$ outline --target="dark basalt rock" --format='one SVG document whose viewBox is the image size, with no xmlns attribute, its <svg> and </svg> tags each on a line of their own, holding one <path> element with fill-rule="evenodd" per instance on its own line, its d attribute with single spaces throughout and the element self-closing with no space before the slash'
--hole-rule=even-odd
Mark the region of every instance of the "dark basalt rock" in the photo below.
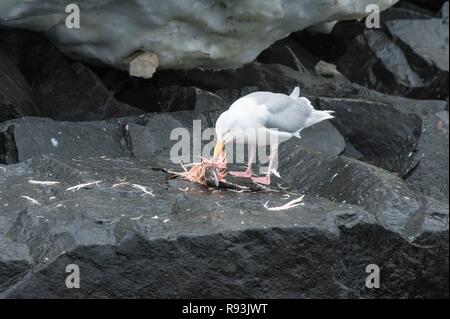
<svg viewBox="0 0 450 319">
<path fill-rule="evenodd" d="M 331 157 L 330 161 L 345 161 L 354 175 L 339 185 L 363 186 L 350 182 L 364 177 L 377 184 L 365 198 L 370 212 L 354 204 L 335 203 L 307 191 L 301 206 L 286 211 L 276 212 L 266 210 L 263 205 L 267 200 L 269 208 L 286 203 L 285 190 L 241 193 L 237 202 L 236 193 L 224 190 L 216 192 L 180 180 L 169 180 L 160 168 L 173 166 L 162 158 L 146 161 L 127 158 L 117 159 L 93 158 L 79 161 L 63 160 L 45 156 L 15 165 L 7 166 L 0 176 L 0 270 L 0 298 L 109 298 L 113 297 L 130 298 L 238 298 L 337 298 L 386 297 L 432 298 L 448 296 L 448 218 L 437 207 L 432 219 L 425 213 L 414 218 L 407 212 L 418 203 L 402 199 L 403 195 L 414 196 L 405 190 L 402 181 L 375 168 L 361 169 L 361 164 Z M 309 179 L 308 185 L 317 185 L 329 179 L 314 179 L 317 174 L 334 174 L 331 170 L 316 171 L 325 161 L 323 155 L 307 156 L 308 151 L 303 151 L 302 167 L 289 178 L 297 188 L 299 179 Z M 366 266 L 375 263 L 382 269 L 381 289 L 365 288 Z M 67 289 L 65 282 L 67 275 L 66 266 L 74 263 L 80 267 L 81 289 Z M 378 195 L 395 184 L 401 192 L 396 198 L 393 191 L 377 206 Z M 29 179 L 61 181 L 58 185 L 48 186 L 29 184 Z M 155 198 L 127 185 L 114 185 L 124 181 L 144 186 Z M 94 181 L 102 181 L 76 191 L 66 190 L 76 185 Z M 405 205 L 396 209 L 395 201 L 389 208 L 387 197 Z M 343 193 L 355 190 L 338 187 Z M 407 233 L 415 238 L 404 239 Z M 409 221 L 403 228 L 407 216 Z"/>
<path fill-rule="evenodd" d="M 365 160 L 376 166 L 404 174 L 410 170 L 412 161 L 412 156 L 416 148 L 421 132 L 421 120 L 416 114 L 403 114 L 389 104 L 351 99 L 342 99 L 318 98 L 318 106 L 322 109 L 335 111 L 335 117 L 331 121 L 352 145 L 365 156 Z"/>
<path fill-rule="evenodd" d="M 0 163 L 11 163 L 24 160 L 45 154 L 54 154 L 66 159 L 75 159 L 93 156 L 119 157 L 128 155 L 129 153 L 126 149 L 126 144 L 122 132 L 122 127 L 118 124 L 111 124 L 103 122 L 56 122 L 52 120 L 44 118 L 22 118 L 0 124 Z"/>
<path fill-rule="evenodd" d="M 429 115 L 424 118 L 422 132 L 415 156 L 416 165 L 413 170 L 408 175 L 406 179 L 411 188 L 442 201 L 448 201 L 449 197 L 449 128 L 449 118 L 448 111 L 444 111 L 436 114 Z"/>
<path fill-rule="evenodd" d="M 441 19 L 429 19 L 427 20 L 402 20 L 390 21 L 386 23 L 387 28 L 389 33 L 406 54 L 408 61 L 415 71 L 425 79 L 426 85 L 423 90 L 410 96 L 441 98 L 443 99 L 449 95 L 448 87 L 449 85 L 449 27 L 448 23 Z"/>
<path fill-rule="evenodd" d="M 38 116 L 38 111 L 36 107 L 29 87 L 24 77 L 20 72 L 0 49 L 0 122 L 24 116 Z"/>
<path fill-rule="evenodd" d="M 444 21 L 444 23 L 448 24 L 449 14 L 449 1 L 446 1 L 444 5 L 442 6 L 440 14 L 441 17 Z"/>
<path fill-rule="evenodd" d="M 437 17 L 433 12 L 422 8 L 406 2 L 400 1 L 397 5 L 386 10 L 381 13 L 381 18 L 382 22 L 385 22 L 393 20 L 398 20 L 409 19 L 407 20 L 416 19 L 428 19 Z"/>
<path fill-rule="evenodd" d="M 271 46 L 265 50 L 257 57 L 257 61 L 261 63 L 268 64 L 277 64 L 284 65 L 293 69 L 299 71 L 305 72 L 314 70 L 314 67 L 319 60 L 296 42 L 290 38 L 286 38 L 276 42 Z"/>
<path fill-rule="evenodd" d="M 388 172 L 371 165 L 343 157 L 337 158 L 306 150 L 299 147 L 293 147 L 288 155 L 280 161 L 283 163 L 280 172 L 290 186 L 307 195 L 327 198 L 333 201 L 350 204 L 359 205 L 374 215 L 379 223 L 385 227 L 394 230 L 406 238 L 412 239 L 420 237 L 423 233 L 438 231 L 444 231 L 444 225 L 448 219 L 448 205 L 412 191 L 402 179 Z"/>
<path fill-rule="evenodd" d="M 159 90 L 160 94 L 160 108 L 161 112 L 190 111 L 205 112 L 213 110 L 225 110 L 230 106 L 219 96 L 210 92 L 193 87 L 188 87 L 170 86 L 168 87 L 164 87 Z"/>
<path fill-rule="evenodd" d="M 422 7 L 427 10 L 434 11 L 436 11 L 440 9 L 445 2 L 445 0 L 406 0 L 405 3 L 411 3 Z"/>
<path fill-rule="evenodd" d="M 448 96 L 448 23 L 441 19 L 435 19 L 393 20 L 385 22 L 383 30 L 366 30 L 355 38 L 349 45 L 346 52 L 338 62 L 338 69 L 351 80 L 373 89 L 390 94 L 426 99 L 443 99 Z"/>
<path fill-rule="evenodd" d="M 108 91 L 100 80 L 91 70 L 80 63 L 73 63 L 67 60 L 44 36 L 32 32 L 13 30 L 0 30 L 0 48 L 3 48 L 7 55 L 22 72 L 32 87 L 32 92 L 41 116 L 49 117 L 56 120 L 86 121 L 93 120 L 103 120 L 116 117 L 138 115 L 144 111 L 116 101 L 112 93 Z"/>
<path fill-rule="evenodd" d="M 380 30 L 366 30 L 364 33 L 356 37 L 350 44 L 346 52 L 338 62 L 338 70 L 353 81 L 370 88 L 390 94 L 405 95 L 409 94 L 412 90 L 420 88 L 424 86 L 422 78 L 411 68 L 405 55 L 401 49 L 396 45 Z"/>
<path fill-rule="evenodd" d="M 275 64 L 262 64 L 257 62 L 253 62 L 242 67 L 236 70 L 210 71 L 204 70 L 187 70 L 183 71 L 177 70 L 163 70 L 155 75 L 154 80 L 158 86 L 162 87 L 171 85 L 192 86 L 211 91 L 236 90 L 243 88 L 255 88 L 258 90 L 285 93 L 291 93 L 295 86 L 300 86 L 303 95 L 312 96 L 338 96 L 356 94 L 359 88 L 348 81 L 343 80 L 337 81 L 333 79 L 316 76 L 307 72 L 300 72 L 283 65 Z"/>
</svg>

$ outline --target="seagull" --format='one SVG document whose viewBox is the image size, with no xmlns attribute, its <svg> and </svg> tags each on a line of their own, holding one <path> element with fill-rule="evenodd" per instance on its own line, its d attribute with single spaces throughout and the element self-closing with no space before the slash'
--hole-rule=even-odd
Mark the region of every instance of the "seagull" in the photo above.
<svg viewBox="0 0 450 319">
<path fill-rule="evenodd" d="M 314 108 L 309 99 L 300 96 L 300 87 L 296 87 L 290 95 L 262 91 L 249 94 L 236 100 L 228 109 L 220 115 L 215 125 L 216 137 L 216 144 L 214 148 L 214 159 L 218 158 L 220 154 L 224 152 L 225 145 L 229 143 L 244 144 L 248 145 L 250 153 L 247 169 L 242 172 L 229 172 L 232 176 L 244 178 L 251 178 L 254 182 L 269 186 L 272 173 L 279 177 L 278 168 L 278 145 L 294 137 L 301 138 L 300 132 L 304 129 L 325 120 L 334 118 L 333 111 L 321 111 Z M 252 165 L 255 160 L 257 146 L 270 146 L 269 166 L 266 177 L 253 176 Z"/>
</svg>

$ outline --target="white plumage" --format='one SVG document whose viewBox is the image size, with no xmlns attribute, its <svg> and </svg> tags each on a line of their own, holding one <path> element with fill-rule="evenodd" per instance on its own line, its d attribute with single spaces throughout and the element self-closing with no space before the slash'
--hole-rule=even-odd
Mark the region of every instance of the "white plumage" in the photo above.
<svg viewBox="0 0 450 319">
<path fill-rule="evenodd" d="M 232 142 L 249 145 L 250 149 L 249 164 L 245 172 L 229 172 L 233 176 L 252 178 L 252 163 L 255 159 L 257 146 L 270 145 L 271 152 L 267 176 L 253 178 L 257 182 L 269 185 L 271 172 L 277 174 L 277 167 L 278 145 L 294 136 L 300 138 L 301 130 L 325 120 L 333 118 L 332 111 L 324 111 L 316 110 L 308 99 L 300 96 L 300 90 L 297 86 L 290 95 L 268 92 L 254 92 L 239 99 L 233 103 L 227 111 L 221 114 L 216 123 L 217 144 L 214 153 L 215 157 L 225 144 Z"/>
</svg>

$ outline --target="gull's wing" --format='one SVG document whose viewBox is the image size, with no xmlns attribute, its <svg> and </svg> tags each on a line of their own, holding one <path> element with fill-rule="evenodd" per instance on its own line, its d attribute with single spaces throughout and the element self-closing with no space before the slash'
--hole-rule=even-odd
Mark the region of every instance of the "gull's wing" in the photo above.
<svg viewBox="0 0 450 319">
<path fill-rule="evenodd" d="M 256 92 L 249 95 L 248 98 L 251 98 L 258 106 L 258 110 L 262 112 L 262 117 L 266 122 L 262 124 L 267 128 L 276 129 L 281 132 L 296 133 L 306 127 L 306 122 L 312 113 L 314 109 L 309 100 L 305 98 L 292 97 L 282 94 L 267 92 Z"/>
</svg>

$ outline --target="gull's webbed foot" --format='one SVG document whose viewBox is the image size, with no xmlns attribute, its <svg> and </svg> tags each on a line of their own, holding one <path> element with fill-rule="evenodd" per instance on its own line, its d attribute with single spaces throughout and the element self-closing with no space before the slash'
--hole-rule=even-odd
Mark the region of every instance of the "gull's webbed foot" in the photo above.
<svg viewBox="0 0 450 319">
<path fill-rule="evenodd" d="M 247 170 L 248 171 L 241 172 L 237 172 L 231 171 L 228 173 L 232 176 L 240 178 L 252 178 L 252 172 Z"/>
<path fill-rule="evenodd" d="M 268 186 L 271 183 L 270 176 L 266 176 L 262 177 L 253 177 L 252 180 L 253 182 L 264 185 Z"/>
</svg>

